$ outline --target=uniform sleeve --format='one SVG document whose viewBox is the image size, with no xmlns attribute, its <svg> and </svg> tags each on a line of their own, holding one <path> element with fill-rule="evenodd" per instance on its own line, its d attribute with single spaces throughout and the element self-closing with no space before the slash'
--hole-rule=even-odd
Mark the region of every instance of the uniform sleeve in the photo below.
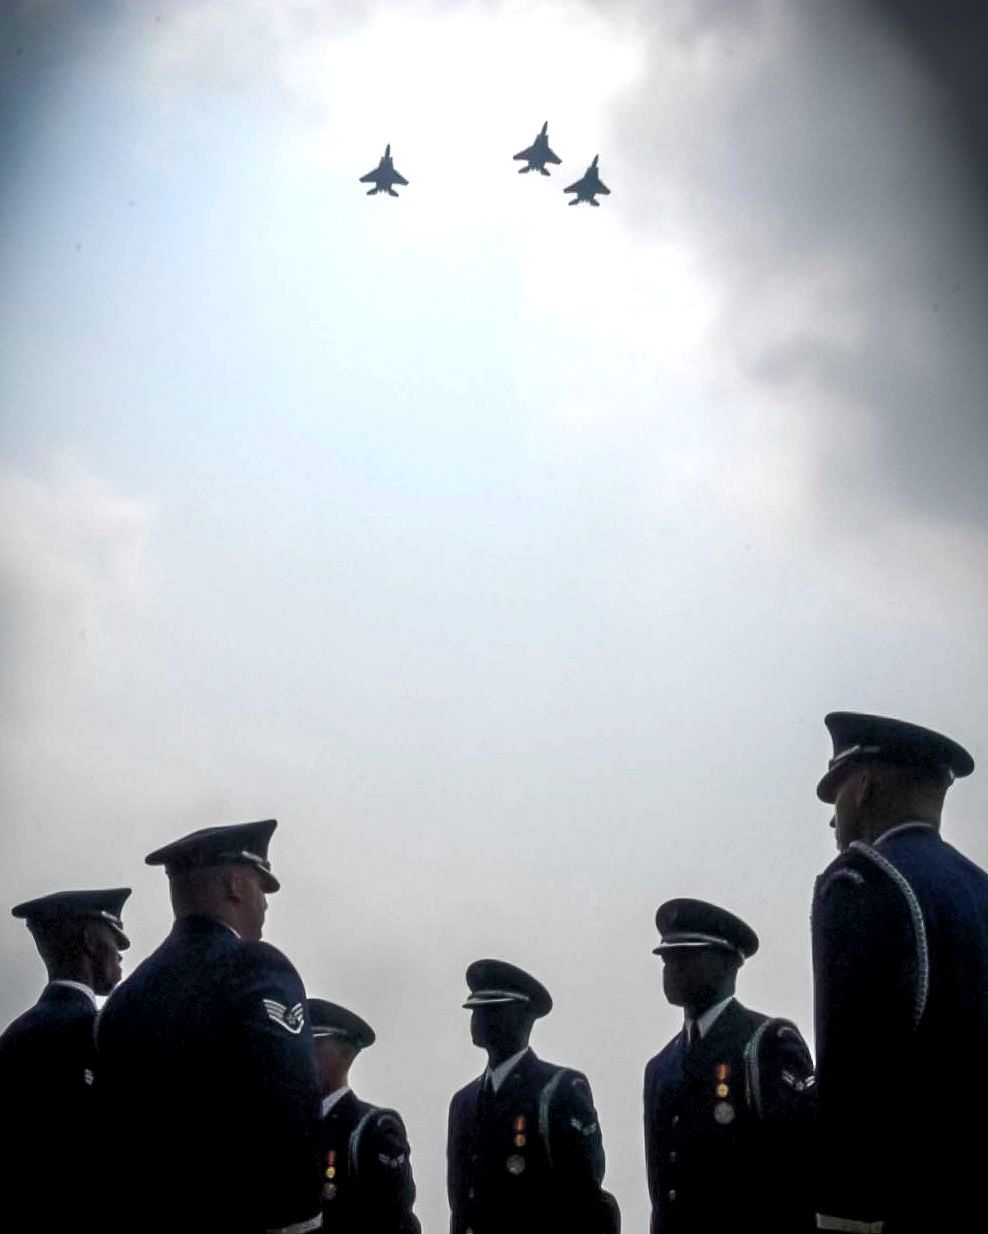
<svg viewBox="0 0 988 1234">
<path fill-rule="evenodd" d="M 804 1039 L 794 1025 L 784 1020 L 768 1020 L 756 1036 L 753 1058 L 746 1059 L 750 1106 L 759 1122 L 760 1153 L 773 1162 L 777 1179 L 774 1198 L 776 1212 L 785 1215 L 785 1228 L 792 1234 L 806 1234 L 814 1228 L 813 1122 L 815 1083 L 812 1058 Z"/>
<path fill-rule="evenodd" d="M 231 1028 L 232 1044 L 248 1095 L 240 1114 L 249 1122 L 251 1134 L 243 1138 L 252 1145 L 253 1159 L 245 1164 L 243 1180 L 255 1190 L 259 1224 L 267 1231 L 282 1234 L 304 1234 L 321 1228 L 321 1178 L 317 1144 L 319 1100 L 312 1059 L 311 1033 L 305 1015 L 305 993 L 297 972 L 278 952 L 261 944 L 250 958 L 238 982 L 235 1023 Z"/>
<path fill-rule="evenodd" d="M 396 1111 L 384 1110 L 377 1113 L 369 1125 L 359 1148 L 358 1166 L 362 1193 L 367 1199 L 368 1213 L 374 1216 L 373 1227 L 393 1231 L 397 1234 L 419 1234 L 420 1225 L 412 1210 L 416 1195 L 410 1160 L 410 1148 L 404 1126 Z"/>
<path fill-rule="evenodd" d="M 654 1224 L 654 1207 L 658 1193 L 658 1181 L 655 1170 L 656 1154 L 653 1150 L 654 1101 L 653 1096 L 655 1060 L 653 1060 L 646 1066 L 643 1089 L 644 1139 L 648 1191 L 653 1210 L 653 1226 Z"/>
<path fill-rule="evenodd" d="M 572 1229 L 615 1233 L 620 1227 L 620 1214 L 615 1200 L 601 1186 L 604 1175 L 605 1161 L 601 1130 L 589 1083 L 579 1072 L 566 1072 L 551 1099 L 549 1114 L 550 1135 L 549 1140 L 553 1171 L 564 1198 L 573 1211 Z"/>
<path fill-rule="evenodd" d="M 458 1121 L 457 1116 L 457 1100 L 455 1096 L 450 1105 L 448 1121 L 447 1148 L 447 1192 L 450 1211 L 450 1234 L 459 1234 L 463 1228 L 463 1219 L 459 1207 L 459 1172 L 461 1168 L 460 1149 L 457 1132 Z"/>
<path fill-rule="evenodd" d="M 768 1021 L 754 1061 L 752 1102 L 762 1123 L 784 1130 L 806 1127 L 810 1120 L 809 1114 L 815 1083 L 813 1063 L 808 1046 L 795 1026 L 785 1021 Z"/>
<path fill-rule="evenodd" d="M 905 1067 L 905 1049 L 915 1021 L 915 993 L 923 959 L 907 895 L 894 883 L 895 874 L 864 872 L 846 865 L 820 878 L 814 895 L 813 936 L 816 1035 L 818 1052 L 816 1154 L 821 1170 L 817 1190 L 817 1228 L 859 1234 L 877 1234 L 883 1227 L 890 1188 L 895 1186 L 895 1139 L 899 1124 L 898 1106 L 910 1082 Z"/>
</svg>

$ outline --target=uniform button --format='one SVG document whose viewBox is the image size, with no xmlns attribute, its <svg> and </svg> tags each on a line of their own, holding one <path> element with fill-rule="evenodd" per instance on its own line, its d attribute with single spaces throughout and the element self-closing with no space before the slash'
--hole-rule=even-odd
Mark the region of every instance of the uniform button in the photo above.
<svg viewBox="0 0 988 1234">
<path fill-rule="evenodd" d="M 677 1159 L 677 1155 L 676 1151 L 671 1151 L 669 1155 L 669 1159 L 670 1163 L 675 1163 Z"/>
<path fill-rule="evenodd" d="M 677 1126 L 680 1120 L 679 1116 L 675 1115 L 672 1119 L 672 1126 Z"/>
<path fill-rule="evenodd" d="M 668 1192 L 668 1200 L 673 1203 L 677 1197 L 677 1193 L 675 1189 L 670 1189 Z"/>
</svg>

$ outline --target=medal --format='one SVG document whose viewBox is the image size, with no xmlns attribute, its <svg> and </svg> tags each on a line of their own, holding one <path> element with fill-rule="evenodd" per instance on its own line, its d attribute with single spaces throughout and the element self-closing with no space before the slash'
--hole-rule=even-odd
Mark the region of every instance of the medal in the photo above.
<svg viewBox="0 0 988 1234">
<path fill-rule="evenodd" d="M 735 1109 L 728 1101 L 720 1101 L 714 1105 L 713 1113 L 714 1118 L 717 1123 L 725 1126 L 730 1124 L 735 1119 Z"/>
<path fill-rule="evenodd" d="M 715 1095 L 722 1100 L 728 1097 L 729 1093 L 729 1088 L 727 1083 L 730 1073 L 730 1065 L 725 1063 L 718 1063 L 715 1068 L 715 1073 L 717 1081 L 715 1088 Z"/>
<path fill-rule="evenodd" d="M 514 1145 L 518 1148 L 524 1148 L 527 1142 L 525 1133 L 526 1129 L 526 1119 L 524 1115 L 518 1115 L 514 1121 Z"/>
<path fill-rule="evenodd" d="M 515 1154 L 508 1157 L 506 1161 L 506 1167 L 509 1173 L 515 1176 L 521 1175 L 525 1168 L 525 1160 L 519 1155 Z"/>
<path fill-rule="evenodd" d="M 336 1196 L 338 1188 L 334 1182 L 328 1182 L 324 1184 L 322 1191 L 323 1198 L 328 1201 L 333 1199 Z"/>
</svg>

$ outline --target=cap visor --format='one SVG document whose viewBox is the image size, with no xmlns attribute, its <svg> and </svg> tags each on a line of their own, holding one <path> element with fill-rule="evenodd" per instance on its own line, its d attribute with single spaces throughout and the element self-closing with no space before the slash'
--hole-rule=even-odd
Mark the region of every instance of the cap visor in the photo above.
<svg viewBox="0 0 988 1234">
<path fill-rule="evenodd" d="M 835 804 L 837 792 L 837 786 L 844 772 L 848 769 L 848 764 L 842 764 L 829 770 L 819 781 L 816 789 L 816 793 L 819 800 L 827 804 Z"/>
</svg>

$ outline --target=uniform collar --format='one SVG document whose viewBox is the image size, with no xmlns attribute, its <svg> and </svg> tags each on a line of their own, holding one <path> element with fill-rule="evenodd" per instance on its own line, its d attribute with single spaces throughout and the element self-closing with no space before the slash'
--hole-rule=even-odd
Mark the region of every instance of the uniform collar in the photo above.
<svg viewBox="0 0 988 1234">
<path fill-rule="evenodd" d="M 874 841 L 873 847 L 877 847 L 892 837 L 909 830 L 924 830 L 929 831 L 936 835 L 939 835 L 938 829 L 932 824 L 924 821 L 914 820 L 899 824 L 886 831 Z"/>
<path fill-rule="evenodd" d="M 350 1085 L 344 1085 L 322 1099 L 321 1108 L 321 1117 L 325 1118 L 330 1111 L 336 1106 L 341 1099 L 351 1092 Z"/>
<path fill-rule="evenodd" d="M 94 1009 L 97 1005 L 95 993 L 92 988 L 84 983 L 69 979 L 55 979 L 50 981 L 46 989 L 49 990 L 55 987 L 62 987 L 82 993 L 91 1003 Z"/>
<path fill-rule="evenodd" d="M 734 999 L 733 994 L 706 1010 L 696 1020 L 701 1040 L 706 1036 L 722 1013 Z M 684 1034 L 690 1022 L 688 1016 L 684 1022 Z"/>
<path fill-rule="evenodd" d="M 493 1069 L 488 1066 L 485 1070 L 482 1083 L 490 1076 L 493 1091 L 497 1093 L 509 1075 L 526 1055 L 530 1053 L 530 1047 L 527 1046 L 503 1062 Z"/>
</svg>

